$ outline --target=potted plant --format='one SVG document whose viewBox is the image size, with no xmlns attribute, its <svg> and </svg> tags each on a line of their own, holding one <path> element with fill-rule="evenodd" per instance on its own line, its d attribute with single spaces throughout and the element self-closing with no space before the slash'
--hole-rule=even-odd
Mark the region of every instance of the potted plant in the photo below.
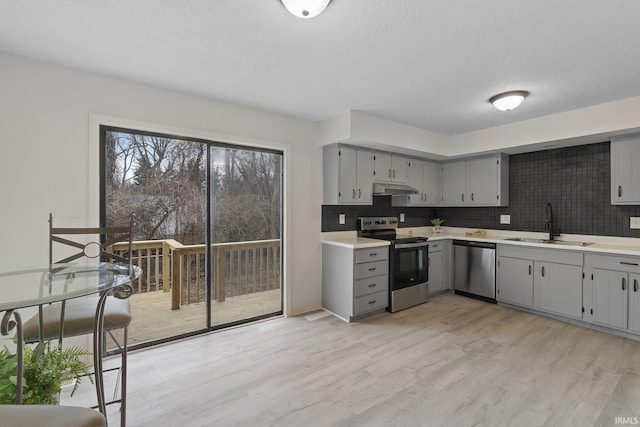
<svg viewBox="0 0 640 427">
<path fill-rule="evenodd" d="M 433 227 L 433 232 L 435 233 L 439 233 L 441 232 L 440 228 L 441 226 L 444 222 L 445 221 L 439 218 L 435 218 L 431 220 L 431 223 Z"/>
<path fill-rule="evenodd" d="M 85 349 L 78 347 L 72 347 L 63 349 L 55 348 L 47 352 L 49 344 L 41 341 L 34 349 L 26 345 L 24 351 L 23 396 L 23 404 L 58 404 L 63 381 L 72 379 L 76 380 L 71 393 L 72 396 L 77 390 L 82 378 L 87 376 L 92 384 L 93 382 L 88 366 L 80 357 L 92 354 Z M 17 356 L 13 354 L 5 347 L 0 353 L 0 404 L 14 404 L 16 399 L 16 376 Z"/>
</svg>

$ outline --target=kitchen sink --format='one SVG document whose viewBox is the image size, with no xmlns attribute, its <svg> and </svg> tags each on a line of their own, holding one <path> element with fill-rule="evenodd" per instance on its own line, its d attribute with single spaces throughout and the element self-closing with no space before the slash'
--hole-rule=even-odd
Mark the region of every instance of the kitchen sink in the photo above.
<svg viewBox="0 0 640 427">
<path fill-rule="evenodd" d="M 506 238 L 503 240 L 513 241 L 533 243 L 539 243 L 559 245 L 568 246 L 582 246 L 580 247 L 588 246 L 593 244 L 593 242 L 582 242 L 574 241 L 554 240 L 542 239 L 528 238 L 515 237 L 511 238 Z"/>
</svg>

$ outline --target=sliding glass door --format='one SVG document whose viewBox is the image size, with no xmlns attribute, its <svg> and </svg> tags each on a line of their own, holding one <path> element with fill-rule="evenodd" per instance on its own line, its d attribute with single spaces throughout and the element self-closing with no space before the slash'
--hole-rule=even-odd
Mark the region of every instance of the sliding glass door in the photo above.
<svg viewBox="0 0 640 427">
<path fill-rule="evenodd" d="M 281 311 L 281 223 L 282 153 L 270 152 L 227 147 L 211 146 L 210 151 L 210 203 L 211 261 L 214 272 L 211 317 L 211 324 L 218 325 L 258 317 Z"/>
<path fill-rule="evenodd" d="M 101 127 L 101 186 L 102 224 L 113 225 L 124 223 L 135 213 L 136 219 L 133 253 L 134 261 L 145 273 L 134 285 L 134 293 L 130 298 L 133 320 L 129 330 L 129 344 L 133 348 L 281 313 L 282 309 L 281 272 L 282 152 L 235 146 L 209 141 L 128 129 Z"/>
</svg>

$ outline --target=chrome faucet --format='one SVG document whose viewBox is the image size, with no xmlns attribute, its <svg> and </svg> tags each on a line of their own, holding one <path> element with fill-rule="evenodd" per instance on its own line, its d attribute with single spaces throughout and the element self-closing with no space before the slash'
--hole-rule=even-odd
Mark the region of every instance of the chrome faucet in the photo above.
<svg viewBox="0 0 640 427">
<path fill-rule="evenodd" d="M 548 229 L 549 233 L 549 239 L 547 240 L 553 241 L 555 237 L 560 236 L 561 232 L 558 228 L 558 231 L 554 230 L 554 224 L 552 206 L 550 202 L 549 201 L 546 205 L 546 209 L 547 217 L 545 221 L 545 228 Z"/>
</svg>

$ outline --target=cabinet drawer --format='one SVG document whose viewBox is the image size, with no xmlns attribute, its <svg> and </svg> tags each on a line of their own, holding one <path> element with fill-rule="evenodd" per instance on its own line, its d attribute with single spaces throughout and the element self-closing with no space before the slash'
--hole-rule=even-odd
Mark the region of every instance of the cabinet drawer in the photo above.
<svg viewBox="0 0 640 427">
<path fill-rule="evenodd" d="M 370 311 L 387 307 L 388 303 L 388 294 L 387 290 L 382 292 L 378 292 L 370 295 L 360 297 L 355 299 L 354 308 L 354 316 Z"/>
<path fill-rule="evenodd" d="M 640 258 L 620 256 L 593 255 L 593 267 L 597 268 L 629 272 L 636 273 L 640 273 Z"/>
<path fill-rule="evenodd" d="M 389 259 L 388 258 L 389 250 L 389 246 L 380 246 L 382 247 L 377 247 L 365 249 L 360 249 L 355 252 L 355 260 L 356 264 Z"/>
<path fill-rule="evenodd" d="M 366 263 L 358 264 L 355 265 L 355 280 L 376 276 L 381 275 L 388 275 L 388 261 L 383 259 L 382 261 L 378 261 Z"/>
<path fill-rule="evenodd" d="M 382 291 L 388 289 L 388 275 L 385 274 L 364 279 L 357 280 L 355 283 L 354 293 L 356 297 Z"/>
</svg>

